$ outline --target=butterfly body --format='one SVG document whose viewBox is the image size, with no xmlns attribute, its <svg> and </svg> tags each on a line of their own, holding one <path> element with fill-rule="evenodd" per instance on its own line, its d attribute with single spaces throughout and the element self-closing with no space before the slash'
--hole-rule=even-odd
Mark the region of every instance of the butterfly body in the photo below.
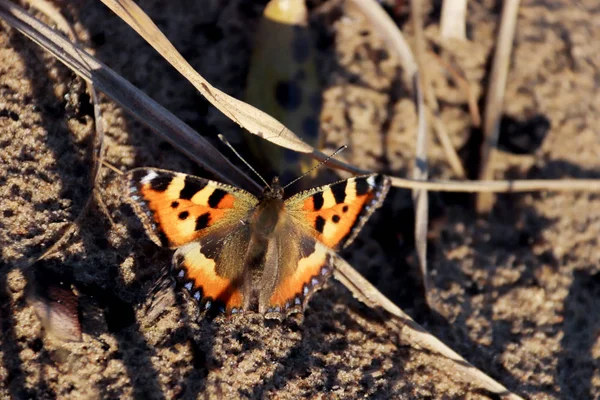
<svg viewBox="0 0 600 400">
<path fill-rule="evenodd" d="M 381 175 L 364 175 L 302 192 L 286 199 L 277 178 L 257 197 L 241 189 L 221 183 L 176 172 L 145 168 L 129 171 L 126 180 L 129 201 L 143 224 L 150 238 L 159 245 L 176 249 L 173 259 L 173 269 L 178 279 L 196 300 L 206 309 L 215 308 L 229 315 L 244 311 L 257 311 L 269 318 L 281 319 L 286 315 L 303 310 L 311 294 L 320 288 L 333 271 L 332 251 L 346 246 L 352 242 L 372 212 L 379 207 L 389 188 L 389 179 Z"/>
</svg>

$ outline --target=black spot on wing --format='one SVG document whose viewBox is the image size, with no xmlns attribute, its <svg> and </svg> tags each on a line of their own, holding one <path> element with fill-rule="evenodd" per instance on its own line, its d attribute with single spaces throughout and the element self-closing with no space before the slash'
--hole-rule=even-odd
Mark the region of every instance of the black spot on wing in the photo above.
<svg viewBox="0 0 600 400">
<path fill-rule="evenodd" d="M 347 181 L 343 181 L 330 187 L 334 196 L 337 205 L 338 204 L 343 203 L 346 197 L 346 193 Z"/>
<path fill-rule="evenodd" d="M 217 208 L 220 202 L 227 194 L 228 193 L 223 190 L 219 189 L 215 189 L 208 199 L 208 203 L 209 207 L 213 208 Z"/>
<path fill-rule="evenodd" d="M 345 214 L 349 209 L 348 205 L 344 205 L 342 209 L 342 210 Z"/>
<path fill-rule="evenodd" d="M 179 206 L 179 202 L 175 201 L 174 200 L 171 204 L 172 209 L 173 208 L 177 208 Z"/>
<path fill-rule="evenodd" d="M 321 192 L 319 192 L 313 195 L 313 203 L 314 209 L 318 211 L 319 210 L 321 209 L 324 203 L 323 193 Z"/>
<path fill-rule="evenodd" d="M 323 233 L 326 221 L 325 219 L 320 216 L 317 216 L 315 222 L 315 228 L 319 233 Z"/>
<path fill-rule="evenodd" d="M 332 221 L 335 223 L 338 223 L 340 221 L 340 217 L 339 215 L 335 215 L 332 217 Z"/>
<path fill-rule="evenodd" d="M 172 181 L 173 177 L 169 175 L 158 173 L 159 174 L 149 181 L 150 187 L 153 191 L 162 192 L 166 191 Z M 133 176 L 138 182 L 144 178 L 151 171 L 145 170 L 140 171 L 136 171 L 136 175 L 141 174 L 142 176 Z"/>
<path fill-rule="evenodd" d="M 197 180 L 189 175 L 185 177 L 184 186 L 180 193 L 180 198 L 186 200 L 190 200 L 194 195 L 205 187 L 206 183 L 202 181 Z"/>
<path fill-rule="evenodd" d="M 195 230 L 198 231 L 203 229 L 207 227 L 210 221 L 210 214 L 207 212 L 197 217 L 196 222 Z"/>
<path fill-rule="evenodd" d="M 185 220 L 189 216 L 189 212 L 188 211 L 184 211 L 180 213 L 179 212 L 178 218 L 181 220 Z"/>
<path fill-rule="evenodd" d="M 137 184 L 146 176 L 147 176 L 150 171 L 149 170 L 141 169 L 136 169 L 131 172 L 131 182 Z"/>
<path fill-rule="evenodd" d="M 356 184 L 356 194 L 357 196 L 361 196 L 366 194 L 370 191 L 370 187 L 368 183 L 366 178 L 356 178 L 355 182 Z"/>
</svg>

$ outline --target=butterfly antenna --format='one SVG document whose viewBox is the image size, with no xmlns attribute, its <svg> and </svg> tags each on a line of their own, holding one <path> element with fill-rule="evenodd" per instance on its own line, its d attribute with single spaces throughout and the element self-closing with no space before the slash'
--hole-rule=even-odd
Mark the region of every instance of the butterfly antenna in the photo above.
<svg viewBox="0 0 600 400">
<path fill-rule="evenodd" d="M 311 173 L 311 172 L 320 167 L 328 161 L 339 153 L 347 148 L 347 145 L 343 145 L 338 148 L 338 149 L 317 165 L 313 167 L 306 172 L 290 182 L 283 187 L 283 189 L 284 189 Z"/>
<path fill-rule="evenodd" d="M 264 178 L 246 161 L 235 149 L 226 139 L 222 134 L 218 134 L 219 139 L 230 148 L 239 159 L 245 163 L 247 167 L 259 177 L 266 186 L 266 187 L 270 188 L 270 186 Z"/>
</svg>

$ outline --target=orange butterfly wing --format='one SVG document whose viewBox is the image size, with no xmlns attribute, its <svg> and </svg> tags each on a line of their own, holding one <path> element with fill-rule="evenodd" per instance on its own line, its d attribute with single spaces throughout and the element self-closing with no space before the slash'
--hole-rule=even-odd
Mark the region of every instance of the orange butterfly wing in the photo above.
<svg viewBox="0 0 600 400">
<path fill-rule="evenodd" d="M 356 237 L 370 216 L 382 203 L 390 187 L 390 181 L 388 177 L 376 174 L 354 177 L 347 180 L 301 192 L 286 201 L 286 206 L 289 214 L 301 224 L 310 227 L 309 232 L 318 240 L 331 249 L 338 249 L 348 246 Z"/>
<path fill-rule="evenodd" d="M 285 201 L 289 227 L 284 227 L 282 236 L 286 238 L 280 241 L 280 252 L 286 256 L 280 262 L 281 267 L 280 278 L 271 296 L 268 307 L 274 318 L 278 318 L 277 313 L 288 313 L 302 310 L 312 293 L 321 287 L 333 270 L 332 249 L 342 248 L 350 244 L 355 238 L 372 213 L 381 205 L 390 187 L 390 179 L 382 175 L 366 175 L 353 178 L 302 192 Z"/>
<path fill-rule="evenodd" d="M 243 267 L 236 256 L 248 246 L 248 227 L 239 221 L 246 219 L 258 202 L 257 198 L 241 189 L 221 183 L 176 172 L 155 169 L 141 168 L 130 171 L 126 176 L 126 181 L 130 203 L 143 224 L 149 237 L 158 245 L 178 249 L 174 256 L 173 265 L 180 281 L 200 303 L 208 308 L 216 302 L 230 312 L 241 307 L 242 303 L 240 281 Z"/>
<path fill-rule="evenodd" d="M 213 181 L 180 173 L 155 169 L 139 168 L 128 172 L 126 181 L 128 188 L 129 200 L 152 240 L 160 246 L 176 248 L 200 238 L 211 228 L 219 225 L 235 223 L 246 216 L 258 202 L 257 198 L 239 188 Z"/>
</svg>

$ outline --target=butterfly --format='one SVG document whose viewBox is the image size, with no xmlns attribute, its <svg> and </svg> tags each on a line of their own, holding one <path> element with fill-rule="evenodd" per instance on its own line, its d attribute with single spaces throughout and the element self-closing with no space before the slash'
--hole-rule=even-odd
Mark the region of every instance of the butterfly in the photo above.
<svg viewBox="0 0 600 400">
<path fill-rule="evenodd" d="M 333 250 L 338 250 L 351 244 L 367 220 L 382 203 L 390 186 L 389 177 L 377 174 L 359 176 L 303 191 L 284 200 L 284 190 L 276 176 L 264 189 L 261 196 L 257 197 L 241 188 L 186 174 L 153 168 L 136 168 L 125 174 L 127 198 L 151 240 L 160 246 L 175 249 L 172 264 L 173 273 L 204 310 L 214 309 L 227 315 L 248 311 L 256 311 L 271 319 L 282 319 L 289 314 L 303 311 L 311 295 L 322 286 L 333 271 Z"/>
</svg>

